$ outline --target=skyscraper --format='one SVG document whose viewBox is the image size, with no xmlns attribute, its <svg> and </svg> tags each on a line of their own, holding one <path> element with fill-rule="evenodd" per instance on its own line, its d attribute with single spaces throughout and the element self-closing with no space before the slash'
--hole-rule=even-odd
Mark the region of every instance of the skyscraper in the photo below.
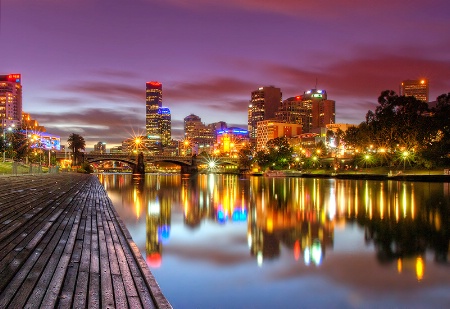
<svg viewBox="0 0 450 309">
<path fill-rule="evenodd" d="M 276 113 L 276 120 L 288 123 L 297 124 L 302 124 L 304 123 L 309 124 L 311 121 L 307 117 L 311 114 L 307 108 L 305 111 L 305 106 L 302 100 L 303 96 L 297 96 L 295 97 L 291 97 L 283 101 L 281 105 Z"/>
<path fill-rule="evenodd" d="M 335 123 L 335 100 L 327 100 L 327 92 L 324 90 L 312 89 L 304 92 L 302 102 L 306 106 L 310 109 L 311 113 L 311 118 L 310 116 L 311 123 L 308 125 L 303 124 L 303 133 L 313 132 L 313 131 L 321 128 L 325 128 L 327 124 Z"/>
<path fill-rule="evenodd" d="M 406 96 L 414 96 L 416 99 L 421 100 L 425 102 L 429 102 L 429 85 L 428 80 L 424 79 L 420 79 L 422 80 L 404 80 L 401 84 L 401 95 Z"/>
<path fill-rule="evenodd" d="M 162 106 L 162 84 L 156 81 L 146 82 L 146 134 L 149 141 L 150 150 L 156 150 L 160 147 L 161 143 L 160 128 L 160 115 L 159 111 Z"/>
<path fill-rule="evenodd" d="M 267 87 L 261 87 L 251 93 L 251 98 L 250 103 L 248 109 L 248 129 L 250 138 L 253 143 L 257 142 L 256 141 L 257 133 L 257 122 L 264 120 L 274 119 L 279 107 L 282 102 L 282 94 L 280 89 L 273 86 L 269 86 Z"/>
<path fill-rule="evenodd" d="M 0 119 L 2 128 L 13 125 L 13 124 L 18 127 L 20 126 L 22 118 L 22 95 L 21 74 L 10 74 L 8 75 L 0 75 Z"/>
<path fill-rule="evenodd" d="M 171 143 L 171 112 L 169 108 L 165 107 L 161 107 L 158 112 L 160 117 L 160 123 L 159 128 L 160 126 L 160 131 L 161 143 L 163 147 L 168 147 Z"/>
</svg>

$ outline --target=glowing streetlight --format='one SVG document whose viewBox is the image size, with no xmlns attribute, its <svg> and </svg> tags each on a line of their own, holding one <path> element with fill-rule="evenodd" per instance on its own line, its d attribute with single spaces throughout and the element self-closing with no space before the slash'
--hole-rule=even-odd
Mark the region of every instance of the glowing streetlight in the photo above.
<svg viewBox="0 0 450 309">
<path fill-rule="evenodd" d="M 404 171 L 405 169 L 405 164 L 407 159 L 409 155 L 409 152 L 408 151 L 404 151 L 402 154 L 402 156 L 404 163 Z"/>
<path fill-rule="evenodd" d="M 364 156 L 365 162 L 366 167 L 365 165 L 366 169 L 367 167 L 367 163 L 370 159 L 371 158 L 369 154 L 367 154 Z"/>
<path fill-rule="evenodd" d="M 5 132 L 5 128 L 3 125 L 3 141 L 4 145 L 2 146 L 4 146 L 3 153 L 3 161 L 4 163 L 6 159 L 5 157 L 6 149 L 6 145 L 7 145 L 5 141 L 6 137 Z M 10 133 L 12 131 L 15 126 L 15 124 L 13 124 L 7 129 Z"/>
</svg>

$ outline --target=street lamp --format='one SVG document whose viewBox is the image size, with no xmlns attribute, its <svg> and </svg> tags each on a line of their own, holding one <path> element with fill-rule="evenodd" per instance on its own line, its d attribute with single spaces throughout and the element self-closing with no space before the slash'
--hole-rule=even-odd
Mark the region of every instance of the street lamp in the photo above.
<svg viewBox="0 0 450 309">
<path fill-rule="evenodd" d="M 365 161 L 365 166 L 367 170 L 367 163 L 370 159 L 370 155 L 368 154 L 367 153 L 364 157 Z"/>
<path fill-rule="evenodd" d="M 404 151 L 402 154 L 403 159 L 404 163 L 404 171 L 405 169 L 405 164 L 408 157 L 409 156 L 409 152 L 408 151 Z"/>
<path fill-rule="evenodd" d="M 6 139 L 5 131 L 5 127 L 3 125 L 3 142 L 4 146 L 3 151 L 3 162 L 5 162 L 6 158 L 5 159 L 6 149 L 6 143 L 5 139 Z M 11 125 L 7 130 L 11 132 L 15 126 L 15 124 L 11 124 Z"/>
</svg>

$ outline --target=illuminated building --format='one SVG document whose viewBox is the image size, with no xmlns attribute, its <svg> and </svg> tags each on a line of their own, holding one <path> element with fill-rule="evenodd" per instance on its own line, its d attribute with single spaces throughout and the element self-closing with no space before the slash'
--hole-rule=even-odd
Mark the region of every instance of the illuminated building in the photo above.
<svg viewBox="0 0 450 309">
<path fill-rule="evenodd" d="M 208 154 L 211 150 L 211 148 L 214 143 L 214 133 L 213 126 L 209 126 L 204 124 L 199 116 L 192 114 L 184 118 L 184 128 L 185 140 L 189 142 L 191 149 L 198 148 L 194 153 L 198 153 L 200 148 L 200 152 L 206 151 Z"/>
<path fill-rule="evenodd" d="M 335 101 L 327 99 L 327 94 L 325 90 L 312 89 L 304 92 L 302 99 L 303 104 L 307 105 L 311 112 L 310 121 L 312 122 L 308 125 L 304 126 L 304 132 L 312 132 L 320 128 L 325 128 L 329 124 L 335 123 Z"/>
<path fill-rule="evenodd" d="M 311 119 L 312 115 L 310 105 L 303 102 L 303 96 L 295 96 L 287 99 L 283 101 L 275 114 L 275 119 L 283 122 L 299 124 L 303 124 L 303 131 L 308 131 L 310 125 L 312 121 Z"/>
<path fill-rule="evenodd" d="M 248 131 L 244 129 L 233 127 L 229 128 L 226 128 L 216 131 L 217 138 L 216 140 L 219 148 L 222 153 L 238 152 L 248 144 L 249 140 Z"/>
<path fill-rule="evenodd" d="M 294 124 L 288 123 L 278 122 L 271 120 L 267 120 L 258 122 L 257 127 L 258 133 L 256 147 L 258 151 L 264 150 L 266 144 L 269 140 L 274 139 L 278 137 L 286 137 L 290 138 L 298 135 L 302 133 L 302 126 L 299 124 Z"/>
<path fill-rule="evenodd" d="M 146 82 L 146 133 L 148 142 L 147 145 L 147 151 L 155 153 L 160 153 L 163 147 L 171 145 L 171 113 L 169 108 L 162 106 L 162 84 L 156 81 Z"/>
<path fill-rule="evenodd" d="M 97 153 L 103 154 L 106 153 L 106 142 L 98 142 L 98 143 L 94 145 L 94 152 Z"/>
<path fill-rule="evenodd" d="M 163 147 L 168 147 L 171 143 L 171 113 L 169 108 L 165 107 L 161 107 L 158 112 L 160 116 L 160 131 L 161 143 Z"/>
<path fill-rule="evenodd" d="M 21 123 L 22 117 L 22 95 L 21 74 L 10 74 L 8 75 L 0 75 L 0 117 L 2 128 L 8 127 L 13 125 L 19 127 Z"/>
<path fill-rule="evenodd" d="M 159 151 L 161 147 L 160 124 L 160 115 L 159 111 L 162 106 L 162 84 L 156 81 L 146 82 L 146 134 L 149 141 L 149 151 Z"/>
<path fill-rule="evenodd" d="M 406 80 L 401 83 L 401 95 L 406 96 L 413 96 L 417 99 L 426 102 L 430 101 L 429 100 L 429 85 L 428 80 L 424 79 L 420 79 L 422 80 Z"/>
<path fill-rule="evenodd" d="M 259 121 L 274 119 L 279 107 L 282 102 L 282 94 L 280 89 L 273 86 L 267 87 L 261 87 L 257 90 L 251 93 L 251 98 L 250 103 L 248 109 L 248 129 L 251 141 L 253 142 L 256 141 L 257 135 L 257 125 Z"/>
<path fill-rule="evenodd" d="M 22 112 L 22 123 L 21 127 L 26 130 L 29 131 L 45 132 L 46 130 L 44 126 L 40 126 L 37 120 L 32 119 L 30 115 L 30 114 Z"/>
</svg>

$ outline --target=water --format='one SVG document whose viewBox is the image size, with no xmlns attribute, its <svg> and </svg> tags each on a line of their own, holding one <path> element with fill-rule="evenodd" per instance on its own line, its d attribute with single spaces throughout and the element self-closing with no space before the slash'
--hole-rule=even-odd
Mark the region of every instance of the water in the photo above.
<svg viewBox="0 0 450 309">
<path fill-rule="evenodd" d="M 440 183 L 290 178 L 242 177 L 231 175 L 202 175 L 192 178 L 176 175 L 146 175 L 144 179 L 132 179 L 132 175 L 98 175 L 118 212 L 145 258 L 163 293 L 175 308 L 447 308 L 450 303 L 450 277 L 449 250 L 450 228 L 450 184 Z"/>
</svg>

